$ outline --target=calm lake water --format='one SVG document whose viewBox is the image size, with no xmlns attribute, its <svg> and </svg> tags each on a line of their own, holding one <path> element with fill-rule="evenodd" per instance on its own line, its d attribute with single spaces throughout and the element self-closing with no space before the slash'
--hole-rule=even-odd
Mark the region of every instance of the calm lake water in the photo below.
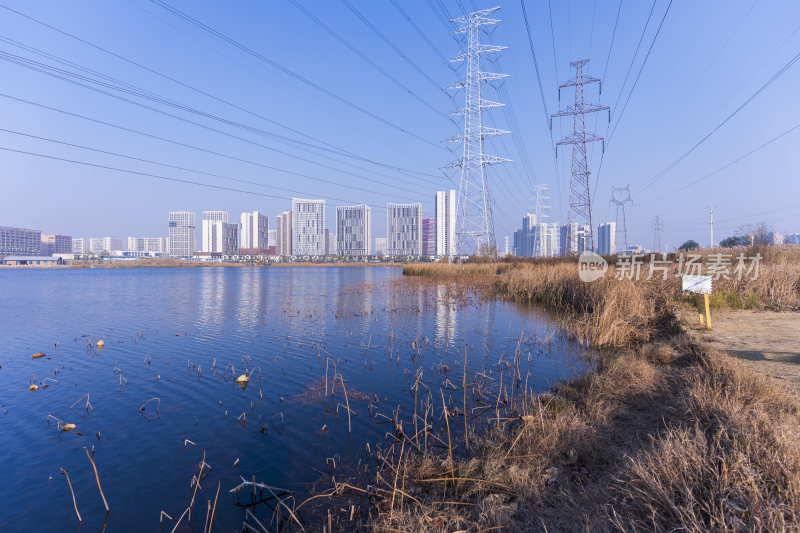
<svg viewBox="0 0 800 533">
<path fill-rule="evenodd" d="M 538 392 L 586 366 L 579 348 L 558 337 L 544 343 L 554 329 L 553 322 L 534 309 L 496 300 L 481 301 L 442 285 L 404 282 L 399 268 L 161 268 L 0 270 L 0 531 L 69 530 L 158 531 L 161 510 L 177 520 L 193 496 L 192 480 L 204 455 L 211 470 L 198 489 L 191 529 L 201 532 L 208 502 L 222 486 L 214 520 L 215 530 L 240 530 L 244 514 L 231 490 L 241 482 L 240 476 L 293 491 L 300 502 L 331 467 L 330 457 L 341 463 L 365 459 L 367 443 L 373 451 L 391 429 L 376 412 L 391 417 L 397 408 L 410 420 L 414 401 L 409 389 L 419 372 L 436 394 L 446 379 L 461 385 L 465 349 L 469 376 L 480 371 L 496 377 L 518 348 L 529 387 Z M 326 401 L 324 390 L 326 363 L 332 381 L 335 364 L 347 387 L 352 415 L 352 434 L 348 435 L 348 421 L 341 387 Z M 107 517 L 84 447 L 92 452 L 111 511 Z M 67 482 L 59 469 L 68 470 L 83 523 L 79 528 Z M 61 433 L 48 415 L 78 426 L 75 431 Z M 246 369 L 254 371 L 244 390 L 233 380 Z M 138 408 L 153 396 L 161 399 L 156 413 L 154 400 L 143 412 Z M 92 410 L 87 414 L 86 399 L 73 403 L 88 392 Z M 92 346 L 101 337 L 106 344 L 101 351 Z M 31 359 L 33 352 L 45 352 L 47 357 Z M 259 516 L 268 520 L 272 513 L 266 508 Z M 28 391 L 34 381 L 41 389 Z M 190 529 L 185 518 L 180 530 Z"/>
</svg>

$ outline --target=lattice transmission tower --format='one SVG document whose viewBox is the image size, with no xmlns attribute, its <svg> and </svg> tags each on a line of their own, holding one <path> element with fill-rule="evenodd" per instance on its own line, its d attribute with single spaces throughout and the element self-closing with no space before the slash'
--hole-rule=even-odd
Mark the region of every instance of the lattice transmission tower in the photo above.
<svg viewBox="0 0 800 533">
<path fill-rule="evenodd" d="M 537 226 L 534 230 L 533 249 L 533 256 L 536 257 L 543 255 L 542 244 L 541 240 L 542 234 L 541 228 L 539 225 L 545 223 L 544 219 L 550 216 L 544 212 L 551 207 L 545 204 L 546 200 L 551 198 L 545 194 L 549 187 L 545 184 L 539 184 L 532 187 L 535 193 L 534 200 L 534 205 L 535 221 Z"/>
<path fill-rule="evenodd" d="M 557 143 L 558 146 L 572 144 L 572 156 L 568 218 L 568 224 L 576 222 L 580 225 L 588 225 L 588 240 L 590 249 L 594 250 L 591 202 L 591 191 L 589 179 L 590 174 L 586 150 L 586 146 L 588 142 L 603 141 L 604 150 L 604 142 L 603 138 L 586 131 L 585 118 L 586 114 L 608 109 L 610 123 L 610 107 L 584 102 L 584 85 L 596 82 L 600 83 L 600 94 L 603 90 L 600 78 L 585 76 L 583 72 L 584 66 L 590 61 L 586 59 L 569 63 L 576 69 L 575 78 L 559 86 L 559 102 L 562 88 L 575 86 L 575 98 L 574 105 L 568 106 L 551 116 L 551 130 L 553 118 L 568 116 L 573 116 L 573 132 Z"/>
<path fill-rule="evenodd" d="M 496 246 L 492 208 L 492 200 L 487 175 L 487 166 L 511 160 L 484 153 L 484 138 L 510 132 L 485 126 L 483 122 L 483 110 L 500 107 L 504 104 L 482 98 L 482 83 L 504 79 L 507 75 L 482 70 L 482 58 L 484 54 L 499 52 L 507 47 L 481 43 L 480 37 L 485 28 L 501 21 L 487 16 L 500 8 L 496 7 L 467 14 L 451 21 L 459 26 L 453 35 L 464 35 L 463 45 L 466 51 L 449 61 L 466 63 L 467 70 L 465 79 L 452 85 L 447 89 L 465 89 L 465 107 L 452 113 L 464 116 L 463 133 L 447 141 L 463 143 L 463 154 L 460 162 L 448 166 L 461 168 L 461 175 L 457 202 L 456 243 L 456 254 L 461 256 L 476 253 L 482 255 L 496 255 Z"/>
<path fill-rule="evenodd" d="M 623 251 L 628 249 L 625 203 L 632 203 L 630 192 L 630 186 L 626 185 L 625 187 L 620 187 L 612 186 L 612 197 L 609 206 L 616 206 L 616 228 L 619 232 L 620 226 L 620 218 L 622 222 L 621 226 L 624 242 L 624 246 Z"/>
<path fill-rule="evenodd" d="M 653 220 L 652 224 L 652 228 L 654 233 L 654 243 L 653 252 L 657 253 L 661 251 L 661 236 L 664 227 L 663 222 L 660 216 L 656 215 Z"/>
</svg>

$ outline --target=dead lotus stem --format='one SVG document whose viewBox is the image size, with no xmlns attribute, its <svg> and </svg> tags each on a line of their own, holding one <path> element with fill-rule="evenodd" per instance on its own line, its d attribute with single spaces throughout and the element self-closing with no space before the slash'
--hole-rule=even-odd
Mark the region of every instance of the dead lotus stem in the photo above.
<svg viewBox="0 0 800 533">
<path fill-rule="evenodd" d="M 86 394 L 82 396 L 71 405 L 70 408 L 71 409 L 79 402 L 84 398 L 86 398 L 86 409 L 88 413 L 89 408 L 91 405 L 89 400 L 90 398 L 90 393 L 86 393 Z"/>
<path fill-rule="evenodd" d="M 139 409 L 140 411 L 144 411 L 147 404 L 152 401 L 155 400 L 157 401 L 156 412 L 160 406 L 160 398 L 158 397 L 153 397 L 146 401 Z"/>
<path fill-rule="evenodd" d="M 162 510 L 160 513 L 160 517 L 159 522 L 160 526 L 163 522 L 163 518 L 166 516 L 169 520 L 173 520 L 173 518 L 168 514 Z"/>
<path fill-rule="evenodd" d="M 100 483 L 98 471 L 96 465 L 87 448 L 84 445 L 84 449 L 88 458 L 92 464 L 96 479 L 99 491 L 103 500 L 106 511 L 109 512 L 109 508 Z"/>
<path fill-rule="evenodd" d="M 60 468 L 61 471 L 66 477 L 68 484 L 72 497 L 75 510 L 79 522 L 82 522 L 82 519 L 79 513 L 74 493 L 69 476 L 67 470 Z"/>
</svg>

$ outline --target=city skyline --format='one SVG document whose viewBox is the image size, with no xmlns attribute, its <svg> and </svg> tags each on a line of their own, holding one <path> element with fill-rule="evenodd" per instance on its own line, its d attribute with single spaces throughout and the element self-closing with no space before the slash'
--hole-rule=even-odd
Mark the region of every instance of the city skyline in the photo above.
<svg viewBox="0 0 800 533">
<path fill-rule="evenodd" d="M 15 1 L 0 24 L 10 39 L 7 52 L 49 65 L 48 59 L 16 44 L 27 45 L 214 116 L 246 126 L 249 130 L 152 101 L 122 102 L 116 83 L 102 93 L 3 61 L 7 128 L 2 134 L 0 170 L 12 201 L 0 224 L 69 235 L 89 235 L 98 225 L 114 235 L 157 235 L 159 214 L 177 207 L 213 206 L 231 212 L 259 210 L 274 216 L 291 196 L 320 196 L 332 205 L 371 204 L 379 217 L 386 202 L 421 201 L 425 215 L 434 213 L 432 192 L 457 185 L 438 170 L 454 157 L 439 141 L 454 136 L 460 129 L 445 117 L 457 107 L 439 90 L 458 78 L 391 5 L 359 5 L 368 20 L 382 20 L 380 28 L 434 83 L 430 83 L 339 3 L 317 5 L 309 10 L 396 74 L 418 99 L 402 90 L 291 5 L 274 6 L 268 17 L 285 22 L 274 32 L 264 35 L 256 21 L 267 17 L 267 6 L 243 6 L 222 10 L 211 4 L 176 2 L 176 7 L 317 84 L 321 81 L 339 100 L 241 50 L 223 56 L 209 36 L 176 33 L 171 26 L 183 24 L 161 8 L 109 3 L 92 7 Z M 779 102 L 792 100 L 791 88 L 800 78 L 797 67 L 788 63 L 800 40 L 791 23 L 800 7 L 790 2 L 746 5 L 711 2 L 698 5 L 626 3 L 619 9 L 592 9 L 588 2 L 577 2 L 572 10 L 561 4 L 552 5 L 552 32 L 546 5 L 528 5 L 529 29 L 518 2 L 501 5 L 496 41 L 509 47 L 500 60 L 509 77 L 498 92 L 487 87 L 487 96 L 508 106 L 492 116 L 497 128 L 513 131 L 504 141 L 492 140 L 492 152 L 514 161 L 489 171 L 498 243 L 515 231 L 519 216 L 531 210 L 531 185 L 551 183 L 552 218 L 566 222 L 568 155 L 555 161 L 545 116 L 558 108 L 558 84 L 568 77 L 570 61 L 588 57 L 588 72 L 604 80 L 599 104 L 611 107 L 611 125 L 592 121 L 591 128 L 607 138 L 604 155 L 597 145 L 590 153 L 594 220 L 615 220 L 608 204 L 612 186 L 632 185 L 627 227 L 631 242 L 649 243 L 652 207 L 663 204 L 663 243 L 675 244 L 691 238 L 708 245 L 708 205 L 715 205 L 717 241 L 733 233 L 740 224 L 764 221 L 789 234 L 800 226 L 800 208 L 775 198 L 797 195 L 799 186 L 789 162 L 777 157 L 797 143 L 797 131 Z M 438 15 L 422 3 L 407 6 L 408 14 L 445 59 L 460 52 Z M 757 176 L 770 176 L 747 195 L 741 195 Z M 460 15 L 458 4 L 444 3 L 451 17 Z M 364 73 L 356 80 L 342 74 L 348 70 Z M 774 83 L 765 84 L 784 66 L 788 67 Z M 325 226 L 334 227 L 333 213 L 326 214 Z M 68 209 L 89 202 L 92 210 Z M 538 76 L 530 51 L 538 54 Z M 264 105 L 280 97 L 283 106 Z M 95 200 L 123 197 L 129 202 Z M 243 60 L 257 63 L 242 70 Z M 198 45 L 210 53 L 197 56 Z M 563 134 L 556 123 L 553 138 Z"/>
</svg>

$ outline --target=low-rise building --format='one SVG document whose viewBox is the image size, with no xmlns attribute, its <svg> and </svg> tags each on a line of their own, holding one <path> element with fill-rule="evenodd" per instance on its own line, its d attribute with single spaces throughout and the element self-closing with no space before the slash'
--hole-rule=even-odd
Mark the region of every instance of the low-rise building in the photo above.
<svg viewBox="0 0 800 533">
<path fill-rule="evenodd" d="M 37 266 L 60 265 L 64 265 L 64 259 L 58 256 L 32 256 L 10 255 L 2 258 L 2 264 L 12 266 Z"/>
</svg>

